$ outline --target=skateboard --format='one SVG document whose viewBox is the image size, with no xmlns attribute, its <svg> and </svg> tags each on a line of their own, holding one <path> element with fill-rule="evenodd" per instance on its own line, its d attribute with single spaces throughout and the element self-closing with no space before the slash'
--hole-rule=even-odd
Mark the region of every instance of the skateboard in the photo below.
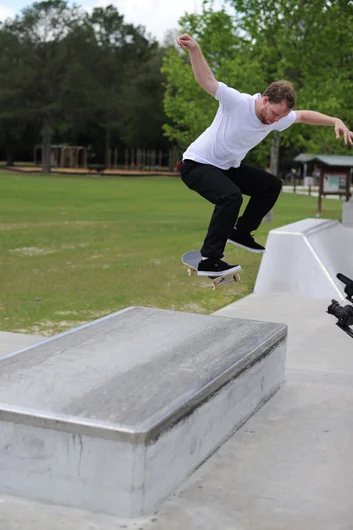
<svg viewBox="0 0 353 530">
<path fill-rule="evenodd" d="M 198 265 L 201 260 L 201 253 L 196 250 L 192 250 L 194 251 L 189 251 L 183 254 L 182 258 L 182 262 L 187 268 L 187 274 L 190 276 L 197 274 L 197 269 Z M 211 277 L 212 281 L 212 289 L 214 290 L 221 286 L 234 281 L 239 283 L 240 277 L 238 273 L 242 270 L 239 266 L 239 270 L 237 272 L 227 273 L 223 275 L 215 277 Z"/>
</svg>

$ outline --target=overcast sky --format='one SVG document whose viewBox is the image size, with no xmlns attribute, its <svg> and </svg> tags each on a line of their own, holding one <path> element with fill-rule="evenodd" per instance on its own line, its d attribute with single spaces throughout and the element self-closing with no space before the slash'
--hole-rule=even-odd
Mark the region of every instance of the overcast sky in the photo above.
<svg viewBox="0 0 353 530">
<path fill-rule="evenodd" d="M 201 12 L 202 0 L 96 0 L 76 0 L 75 3 L 89 10 L 96 6 L 105 6 L 111 4 L 115 5 L 118 10 L 124 17 L 126 22 L 136 25 L 143 25 L 150 34 L 162 42 L 166 31 L 177 28 L 179 19 L 184 13 Z M 0 0 L 0 20 L 4 20 L 8 17 L 12 17 L 19 12 L 25 7 L 33 3 L 22 0 Z M 215 0 L 214 6 L 217 10 L 222 4 L 222 0 Z"/>
</svg>

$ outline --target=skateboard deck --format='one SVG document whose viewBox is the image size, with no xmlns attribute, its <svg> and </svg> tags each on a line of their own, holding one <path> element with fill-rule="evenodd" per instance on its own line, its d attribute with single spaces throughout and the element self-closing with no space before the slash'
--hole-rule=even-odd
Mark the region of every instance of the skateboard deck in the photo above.
<svg viewBox="0 0 353 530">
<path fill-rule="evenodd" d="M 195 250 L 189 251 L 183 254 L 182 258 L 182 262 L 187 268 L 187 274 L 190 276 L 197 275 L 197 271 L 198 265 L 201 260 L 201 255 L 200 251 Z M 214 290 L 217 288 L 233 281 L 238 282 L 240 281 L 240 277 L 238 273 L 241 271 L 241 267 L 237 272 L 227 273 L 223 275 L 211 278 L 212 280 L 212 287 Z"/>
</svg>

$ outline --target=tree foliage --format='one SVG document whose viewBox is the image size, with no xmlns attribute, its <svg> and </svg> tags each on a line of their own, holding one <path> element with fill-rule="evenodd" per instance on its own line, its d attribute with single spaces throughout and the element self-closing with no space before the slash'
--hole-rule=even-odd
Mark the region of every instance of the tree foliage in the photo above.
<svg viewBox="0 0 353 530">
<path fill-rule="evenodd" d="M 353 19 L 353 0 L 233 0 L 228 0 L 227 5 L 228 9 L 217 12 L 212 9 L 212 2 L 204 2 L 203 13 L 184 16 L 180 21 L 181 29 L 197 39 L 216 78 L 243 92 L 251 93 L 262 92 L 273 80 L 286 79 L 292 81 L 297 92 L 298 108 L 315 110 L 341 118 L 349 127 L 353 126 L 353 94 L 351 89 L 353 73 L 353 34 L 351 30 Z M 169 50 L 163 68 L 167 81 L 164 101 L 166 114 L 171 122 L 164 128 L 168 137 L 179 142 L 184 147 L 205 129 L 212 121 L 217 105 L 208 94 L 198 87 L 193 77 L 187 51 Z M 336 141 L 332 128 L 296 125 L 281 134 L 282 153 L 304 151 L 321 153 L 326 152 L 337 153 L 348 152 L 342 141 Z M 248 155 L 248 161 L 267 165 L 271 139 L 268 138 Z"/>
<path fill-rule="evenodd" d="M 155 149 L 167 145 L 161 127 L 165 117 L 162 103 L 163 93 L 161 68 L 163 51 L 156 41 L 146 37 L 144 28 L 125 23 L 124 18 L 115 7 L 96 8 L 89 14 L 77 6 L 73 6 L 64 0 L 47 0 L 32 4 L 13 19 L 9 19 L 0 26 L 0 142 L 10 163 L 19 152 L 18 145 L 26 145 L 31 153 L 36 142 L 43 144 L 44 160 L 44 172 L 49 170 L 50 144 L 55 143 L 94 144 L 94 148 L 108 164 L 108 151 L 110 147 L 134 148 L 148 138 Z"/>
</svg>

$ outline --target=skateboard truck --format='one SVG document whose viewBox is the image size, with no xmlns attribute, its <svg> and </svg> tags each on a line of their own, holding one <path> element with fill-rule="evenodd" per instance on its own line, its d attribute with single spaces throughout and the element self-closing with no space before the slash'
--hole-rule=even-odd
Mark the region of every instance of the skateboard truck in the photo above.
<svg viewBox="0 0 353 530">
<path fill-rule="evenodd" d="M 199 262 L 202 258 L 200 251 L 194 250 L 193 251 L 189 251 L 183 254 L 182 258 L 182 262 L 187 268 L 187 274 L 190 276 L 197 275 L 198 267 Z M 239 273 L 242 267 L 238 266 L 237 270 L 233 271 L 233 273 L 216 276 L 210 276 L 212 288 L 214 290 L 221 286 L 222 286 L 234 281 L 239 283 L 240 279 Z"/>
<path fill-rule="evenodd" d="M 240 277 L 238 273 L 234 273 L 233 275 L 222 276 L 218 277 L 211 277 L 210 275 L 209 279 L 212 280 L 212 289 L 214 290 L 221 286 L 223 286 L 234 281 L 236 282 L 240 282 Z M 197 275 L 197 270 L 190 268 L 192 267 L 187 267 L 187 272 L 188 276 L 190 276 Z"/>
<path fill-rule="evenodd" d="M 330 305 L 327 310 L 327 313 L 335 316 L 338 320 L 336 323 L 337 326 L 353 338 L 353 329 L 349 326 L 353 326 L 353 306 L 347 305 L 342 307 L 337 300 L 332 300 Z M 353 303 L 353 280 L 347 277 L 340 273 L 338 273 L 336 277 L 346 285 L 344 290 L 346 294 L 346 299 L 352 303 Z"/>
<path fill-rule="evenodd" d="M 214 290 L 221 286 L 223 286 L 233 281 L 238 282 L 240 281 L 240 277 L 238 273 L 234 273 L 233 275 L 222 276 L 218 277 L 209 277 L 212 281 L 212 289 Z"/>
</svg>

